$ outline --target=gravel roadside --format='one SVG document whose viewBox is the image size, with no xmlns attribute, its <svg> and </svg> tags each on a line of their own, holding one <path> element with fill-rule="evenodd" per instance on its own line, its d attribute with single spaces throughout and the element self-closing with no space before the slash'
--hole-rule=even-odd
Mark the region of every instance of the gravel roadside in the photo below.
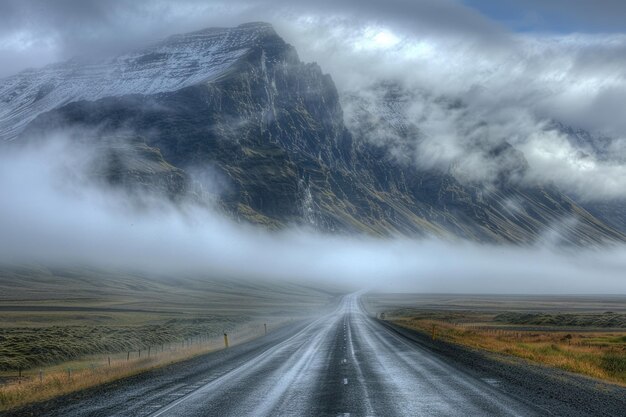
<svg viewBox="0 0 626 417">
<path fill-rule="evenodd" d="M 530 363 L 519 358 L 483 351 L 476 350 L 439 340 L 432 340 L 429 336 L 414 330 L 407 329 L 386 321 L 380 322 L 390 330 L 412 341 L 420 347 L 436 354 L 460 370 L 490 383 L 508 394 L 516 397 L 525 402 L 530 402 L 546 411 L 546 415 L 579 417 L 586 416 L 597 417 L 601 416 L 622 417 L 626 416 L 626 388 L 564 371 Z"/>
</svg>

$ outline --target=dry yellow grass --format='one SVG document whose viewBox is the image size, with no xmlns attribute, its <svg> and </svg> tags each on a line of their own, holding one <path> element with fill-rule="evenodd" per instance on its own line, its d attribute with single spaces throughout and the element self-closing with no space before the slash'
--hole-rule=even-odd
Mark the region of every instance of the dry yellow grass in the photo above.
<svg viewBox="0 0 626 417">
<path fill-rule="evenodd" d="M 163 346 L 163 350 L 152 351 L 149 358 L 147 350 L 142 352 L 142 358 L 137 352 L 133 352 L 130 358 L 124 353 L 94 357 L 87 357 L 79 360 L 41 369 L 35 369 L 24 372 L 21 378 L 0 386 L 0 411 L 52 398 L 128 377 L 143 372 L 224 348 L 223 335 L 188 346 L 176 343 Z M 251 340 L 264 335 L 261 323 L 251 323 L 228 335 L 230 347 Z M 276 322 L 275 327 L 281 324 Z"/>
<path fill-rule="evenodd" d="M 435 337 L 452 343 L 493 352 L 511 355 L 531 361 L 604 380 L 626 386 L 626 333 L 610 332 L 562 332 L 548 331 L 502 330 L 495 327 L 478 327 L 470 325 L 459 325 L 441 321 L 406 317 L 399 317 L 392 320 L 396 324 L 432 335 L 434 325 Z"/>
</svg>

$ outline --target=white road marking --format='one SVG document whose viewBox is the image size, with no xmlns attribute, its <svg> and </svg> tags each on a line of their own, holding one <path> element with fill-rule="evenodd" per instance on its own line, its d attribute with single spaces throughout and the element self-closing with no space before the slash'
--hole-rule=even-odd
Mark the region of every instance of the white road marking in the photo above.
<svg viewBox="0 0 626 417">
<path fill-rule="evenodd" d="M 498 386 L 500 383 L 501 382 L 497 379 L 493 378 L 482 378 L 483 381 L 491 385 Z"/>
<path fill-rule="evenodd" d="M 348 384 L 348 379 L 346 378 L 343 379 L 343 384 L 346 385 Z"/>
</svg>

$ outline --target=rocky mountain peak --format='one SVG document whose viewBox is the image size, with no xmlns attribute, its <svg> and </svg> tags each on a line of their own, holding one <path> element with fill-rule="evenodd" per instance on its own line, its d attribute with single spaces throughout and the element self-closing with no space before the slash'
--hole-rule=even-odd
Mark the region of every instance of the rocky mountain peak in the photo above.
<svg viewBox="0 0 626 417">
<path fill-rule="evenodd" d="M 300 62 L 295 49 L 278 36 L 269 24 L 253 23 L 227 29 L 215 28 L 174 36 L 141 50 L 96 63 L 72 61 L 22 73 L 0 81 L 0 137 L 11 139 L 18 135 L 26 139 L 55 130 L 78 127 L 95 134 L 87 139 L 104 145 L 106 150 L 99 175 L 114 185 L 162 192 L 176 200 L 196 189 L 192 172 L 208 170 L 220 181 L 219 195 L 209 197 L 233 217 L 275 229 L 292 224 L 307 224 L 327 231 L 362 232 L 379 235 L 399 234 L 455 237 L 492 242 L 533 243 L 560 223 L 564 242 L 580 245 L 626 240 L 626 236 L 603 223 L 554 187 L 523 186 L 505 178 L 488 187 L 462 180 L 450 170 L 429 169 L 411 161 L 415 142 L 421 140 L 419 118 L 407 117 L 406 110 L 420 93 L 407 92 L 394 85 L 381 85 L 374 95 L 382 100 L 360 100 L 361 95 L 343 97 L 349 126 L 344 125 L 344 111 L 335 83 L 315 64 Z M 513 166 L 507 177 L 525 169 L 525 160 L 506 142 L 486 144 L 468 137 L 468 146 L 479 146 L 486 162 Z M 128 131 L 135 140 L 124 146 L 107 138 L 119 138 Z M 446 100 L 434 104 L 455 110 L 462 104 Z"/>
<path fill-rule="evenodd" d="M 142 49 L 133 51 L 116 57 L 87 62 L 77 59 L 36 69 L 27 70 L 0 81 L 0 140 L 14 139 L 36 116 L 66 103 L 82 100 L 96 100 L 100 98 L 133 94 L 154 94 L 177 90 L 202 82 L 210 81 L 223 75 L 238 61 L 256 47 L 265 43 L 272 45 L 286 45 L 269 24 L 258 22 L 245 24 L 232 28 L 211 28 L 180 35 L 175 35 Z"/>
</svg>

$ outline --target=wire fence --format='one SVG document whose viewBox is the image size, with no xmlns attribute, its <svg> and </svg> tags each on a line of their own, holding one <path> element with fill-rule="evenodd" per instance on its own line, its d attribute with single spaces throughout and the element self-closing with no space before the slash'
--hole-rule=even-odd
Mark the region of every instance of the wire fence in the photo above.
<svg viewBox="0 0 626 417">
<path fill-rule="evenodd" d="M 104 354 L 90 355 L 75 361 L 45 368 L 23 370 L 19 369 L 14 375 L 5 375 L 4 380 L 0 387 L 0 411 L 27 403 L 43 400 L 64 394 L 91 387 L 140 373 L 144 371 L 184 360 L 195 356 L 228 348 L 266 335 L 271 329 L 284 325 L 286 322 L 275 322 L 269 325 L 263 322 L 250 322 L 222 334 L 200 335 L 173 342 L 149 345 L 138 349 Z"/>
</svg>

